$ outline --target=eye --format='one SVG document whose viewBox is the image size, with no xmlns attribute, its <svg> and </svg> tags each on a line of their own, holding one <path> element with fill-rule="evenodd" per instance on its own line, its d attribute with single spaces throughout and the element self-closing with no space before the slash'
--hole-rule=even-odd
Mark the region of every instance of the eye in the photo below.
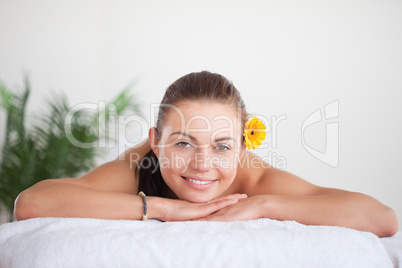
<svg viewBox="0 0 402 268">
<path fill-rule="evenodd" d="M 226 145 L 218 145 L 217 144 L 216 149 L 220 151 L 225 151 L 230 150 L 230 147 Z"/>
<path fill-rule="evenodd" d="M 178 146 L 182 148 L 187 148 L 191 147 L 190 143 L 183 141 L 181 141 L 177 143 Z"/>
</svg>

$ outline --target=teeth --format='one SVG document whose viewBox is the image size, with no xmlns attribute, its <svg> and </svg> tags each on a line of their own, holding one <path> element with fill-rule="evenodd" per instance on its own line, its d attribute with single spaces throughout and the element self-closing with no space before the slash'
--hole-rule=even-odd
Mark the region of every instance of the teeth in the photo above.
<svg viewBox="0 0 402 268">
<path fill-rule="evenodd" d="M 203 181 L 195 180 L 184 177 L 186 179 L 196 184 L 205 185 L 203 184 L 208 184 L 214 181 Z"/>
</svg>

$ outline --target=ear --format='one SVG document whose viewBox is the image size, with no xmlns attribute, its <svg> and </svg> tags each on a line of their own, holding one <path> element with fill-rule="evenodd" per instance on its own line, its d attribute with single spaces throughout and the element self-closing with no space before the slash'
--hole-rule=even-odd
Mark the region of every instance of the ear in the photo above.
<svg viewBox="0 0 402 268">
<path fill-rule="evenodd" d="M 149 139 L 151 147 L 151 148 L 156 156 L 159 157 L 159 138 L 157 133 L 157 129 L 155 127 L 151 127 L 149 130 Z"/>
</svg>

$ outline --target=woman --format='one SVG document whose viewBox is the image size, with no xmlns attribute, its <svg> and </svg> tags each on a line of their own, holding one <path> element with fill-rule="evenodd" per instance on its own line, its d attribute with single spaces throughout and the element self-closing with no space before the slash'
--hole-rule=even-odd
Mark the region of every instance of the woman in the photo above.
<svg viewBox="0 0 402 268">
<path fill-rule="evenodd" d="M 149 129 L 149 138 L 140 146 L 129 150 L 125 155 L 124 160 L 116 160 L 100 166 L 79 178 L 67 178 L 44 180 L 22 192 L 16 200 L 15 211 L 15 219 L 20 220 L 36 217 L 74 217 L 141 220 L 145 217 L 167 221 L 203 220 L 221 221 L 248 220 L 262 218 L 269 218 L 281 220 L 293 220 L 310 225 L 337 225 L 372 232 L 381 237 L 394 235 L 398 229 L 398 222 L 393 210 L 367 195 L 335 189 L 316 186 L 290 173 L 273 168 L 256 156 L 245 149 L 256 148 L 265 135 L 260 121 L 256 118 L 247 121 L 247 113 L 239 93 L 232 83 L 222 76 L 204 71 L 199 73 L 191 73 L 179 79 L 168 88 L 162 101 L 156 126 Z"/>
</svg>

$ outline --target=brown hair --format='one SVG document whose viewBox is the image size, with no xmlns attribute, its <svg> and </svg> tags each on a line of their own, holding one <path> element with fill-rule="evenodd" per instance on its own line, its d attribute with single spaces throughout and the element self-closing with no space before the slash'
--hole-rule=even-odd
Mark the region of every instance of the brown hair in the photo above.
<svg viewBox="0 0 402 268">
<path fill-rule="evenodd" d="M 192 73 L 186 75 L 178 79 L 168 87 L 162 100 L 159 108 L 158 117 L 156 125 L 157 135 L 161 137 L 161 130 L 165 119 L 171 107 L 183 101 L 208 100 L 216 103 L 227 104 L 240 110 L 242 127 L 246 123 L 248 115 L 246 111 L 245 105 L 241 97 L 239 92 L 229 80 L 222 75 L 205 71 Z M 141 160 L 137 166 L 136 173 L 139 174 L 139 191 L 143 191 L 146 195 L 163 197 L 168 187 L 165 183 L 160 172 L 158 159 L 151 149 Z"/>
</svg>

